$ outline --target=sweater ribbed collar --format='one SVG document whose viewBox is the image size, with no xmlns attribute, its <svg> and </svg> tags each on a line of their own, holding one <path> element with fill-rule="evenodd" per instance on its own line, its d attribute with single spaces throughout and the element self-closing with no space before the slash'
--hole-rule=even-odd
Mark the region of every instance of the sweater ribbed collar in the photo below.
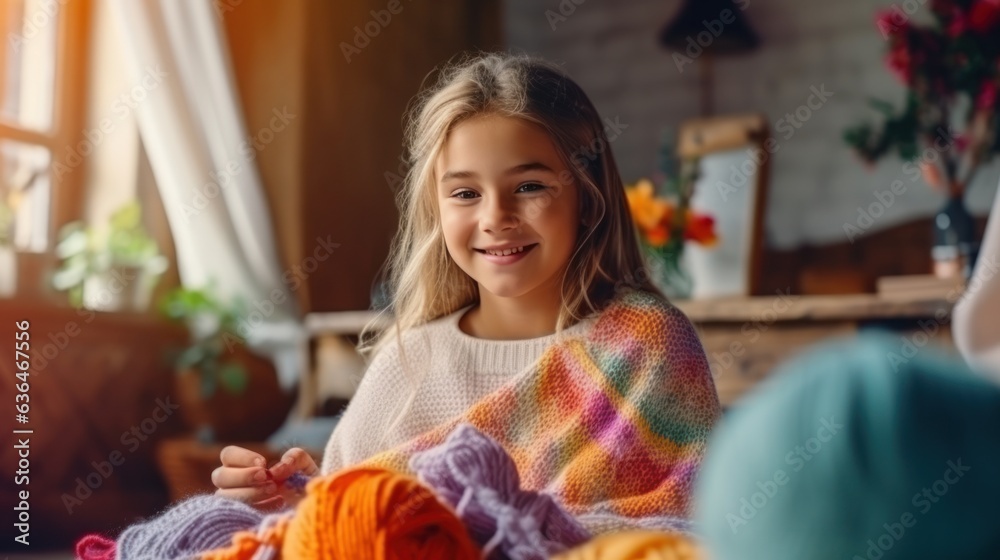
<svg viewBox="0 0 1000 560">
<path fill-rule="evenodd" d="M 475 305 L 471 304 L 439 319 L 440 330 L 439 334 L 446 337 L 463 355 L 458 357 L 461 363 L 475 371 L 487 374 L 503 374 L 508 375 L 515 372 L 520 372 L 534 364 L 545 350 L 554 343 L 565 338 L 583 335 L 589 330 L 595 320 L 593 315 L 558 333 L 529 339 L 513 340 L 495 340 L 474 337 L 460 330 L 459 323 L 462 316 Z"/>
</svg>

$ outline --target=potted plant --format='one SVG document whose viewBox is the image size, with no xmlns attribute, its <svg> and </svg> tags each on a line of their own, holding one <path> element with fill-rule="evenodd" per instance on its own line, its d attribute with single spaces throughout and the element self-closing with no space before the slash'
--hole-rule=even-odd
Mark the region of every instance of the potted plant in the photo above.
<svg viewBox="0 0 1000 560">
<path fill-rule="evenodd" d="M 963 202 L 963 197 L 976 173 L 1000 151 L 1000 134 L 997 111 L 1000 101 L 1000 5 L 997 0 L 934 0 L 930 5 L 932 17 L 929 25 L 917 25 L 899 8 L 878 12 L 875 25 L 887 41 L 886 65 L 906 89 L 906 99 L 901 111 L 885 100 L 873 99 L 871 105 L 883 117 L 879 124 L 863 123 L 845 130 L 844 139 L 868 166 L 890 152 L 896 152 L 914 170 L 931 187 L 945 193 L 948 201 L 935 218 L 935 246 L 932 252 L 938 276 L 969 274 L 977 252 L 974 223 Z"/>
<path fill-rule="evenodd" d="M 62 260 L 52 279 L 53 286 L 60 291 L 67 291 L 72 306 L 105 311 L 143 311 L 149 307 L 152 291 L 160 276 L 167 269 L 167 260 L 160 253 L 156 242 L 146 231 L 142 224 L 140 206 L 133 201 L 118 209 L 111 217 L 105 230 L 99 231 L 80 222 L 72 222 L 61 228 L 55 254 Z"/>
<path fill-rule="evenodd" d="M 239 329 L 247 306 L 240 298 L 225 304 L 213 288 L 189 288 L 179 287 L 167 293 L 159 303 L 159 311 L 165 318 L 184 324 L 190 335 L 190 344 L 172 351 L 172 359 L 177 373 L 175 387 L 183 420 L 201 442 L 263 440 L 282 424 L 294 401 L 294 395 L 286 394 L 278 385 L 276 372 L 271 362 L 254 354 L 248 350 Z"/>
</svg>

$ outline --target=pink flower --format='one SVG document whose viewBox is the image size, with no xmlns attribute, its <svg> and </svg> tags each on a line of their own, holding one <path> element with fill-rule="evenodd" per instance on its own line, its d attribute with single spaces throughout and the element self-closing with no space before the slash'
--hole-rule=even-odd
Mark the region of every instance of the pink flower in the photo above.
<svg viewBox="0 0 1000 560">
<path fill-rule="evenodd" d="M 913 75 L 912 68 L 912 59 L 908 49 L 904 44 L 893 48 L 888 54 L 886 58 L 886 64 L 890 71 L 901 81 L 906 84 L 910 84 Z"/>
<path fill-rule="evenodd" d="M 982 85 L 976 100 L 976 109 L 988 109 L 996 107 L 998 90 L 997 85 L 995 81 L 985 81 Z"/>
<path fill-rule="evenodd" d="M 931 5 L 932 9 L 937 13 L 950 13 L 954 11 L 959 9 L 956 4 L 955 0 L 932 0 Z"/>
<path fill-rule="evenodd" d="M 968 31 L 969 27 L 969 22 L 966 16 L 960 13 L 956 13 L 955 15 L 948 25 L 946 31 L 949 37 L 956 38 Z"/>
<path fill-rule="evenodd" d="M 885 40 L 900 35 L 909 26 L 908 19 L 903 12 L 889 9 L 878 11 L 875 18 L 876 26 Z"/>
<path fill-rule="evenodd" d="M 983 35 L 989 34 L 996 30 L 1000 21 L 1000 0 L 977 0 L 972 6 L 969 12 L 969 17 L 970 27 L 976 32 Z"/>
<path fill-rule="evenodd" d="M 968 19 L 965 8 L 960 6 L 953 0 L 932 0 L 931 5 L 931 9 L 939 23 L 941 27 L 949 37 L 954 38 L 959 36 L 968 31 Z"/>
<path fill-rule="evenodd" d="M 963 133 L 955 136 L 955 149 L 960 153 L 966 150 L 970 143 L 970 139 L 967 133 Z"/>
</svg>

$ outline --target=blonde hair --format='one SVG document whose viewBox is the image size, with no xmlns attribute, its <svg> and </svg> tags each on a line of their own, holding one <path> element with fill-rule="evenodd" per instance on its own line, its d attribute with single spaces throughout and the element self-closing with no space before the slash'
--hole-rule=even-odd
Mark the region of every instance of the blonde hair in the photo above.
<svg viewBox="0 0 1000 560">
<path fill-rule="evenodd" d="M 502 53 L 469 54 L 446 66 L 440 73 L 436 84 L 419 95 L 408 113 L 405 132 L 408 172 L 396 197 L 402 220 L 387 261 L 390 308 L 383 312 L 393 314 L 393 327 L 378 334 L 376 327 L 385 317 L 379 317 L 365 328 L 357 349 L 366 354 L 374 354 L 387 342 L 389 329 L 399 334 L 479 301 L 478 285 L 449 257 L 437 209 L 435 163 L 451 129 L 469 118 L 488 115 L 517 118 L 541 126 L 549 135 L 571 174 L 560 181 L 574 181 L 579 187 L 580 219 L 586 225 L 562 278 L 562 301 L 556 327 L 557 333 L 606 306 L 622 286 L 658 293 L 647 274 L 625 198 L 623 186 L 600 115 L 581 88 L 554 65 L 531 56 Z"/>
</svg>

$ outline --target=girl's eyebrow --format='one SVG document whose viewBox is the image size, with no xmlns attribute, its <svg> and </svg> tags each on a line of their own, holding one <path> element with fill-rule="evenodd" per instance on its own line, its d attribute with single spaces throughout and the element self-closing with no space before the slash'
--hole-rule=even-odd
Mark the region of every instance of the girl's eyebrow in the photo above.
<svg viewBox="0 0 1000 560">
<path fill-rule="evenodd" d="M 530 171 L 545 171 L 555 173 L 553 169 L 541 162 L 528 162 L 530 163 L 520 164 L 505 171 L 503 175 L 507 176 L 514 175 Z M 472 171 L 447 171 L 442 175 L 441 182 L 447 181 L 451 179 L 455 179 L 478 178 L 478 174 Z"/>
</svg>

